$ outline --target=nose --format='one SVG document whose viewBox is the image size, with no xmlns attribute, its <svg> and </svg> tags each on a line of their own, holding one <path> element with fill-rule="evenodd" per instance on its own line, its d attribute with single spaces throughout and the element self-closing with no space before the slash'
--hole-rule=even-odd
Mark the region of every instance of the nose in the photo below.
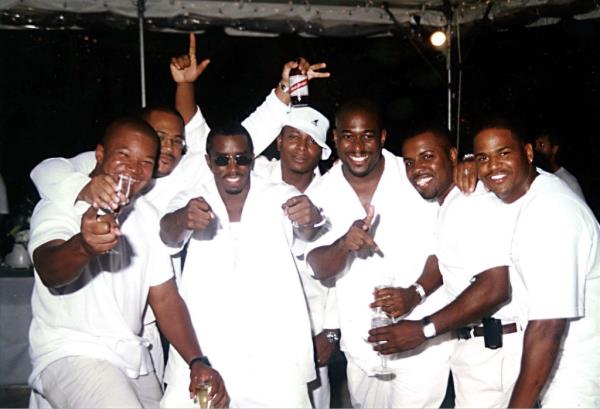
<svg viewBox="0 0 600 409">
<path fill-rule="evenodd" d="M 359 136 L 352 139 L 352 150 L 356 152 L 360 152 L 364 151 L 364 148 L 365 144 L 363 140 L 360 136 Z"/>
<path fill-rule="evenodd" d="M 173 140 L 169 138 L 165 137 L 161 139 L 161 151 L 165 151 L 165 150 L 169 151 L 173 149 Z"/>
</svg>

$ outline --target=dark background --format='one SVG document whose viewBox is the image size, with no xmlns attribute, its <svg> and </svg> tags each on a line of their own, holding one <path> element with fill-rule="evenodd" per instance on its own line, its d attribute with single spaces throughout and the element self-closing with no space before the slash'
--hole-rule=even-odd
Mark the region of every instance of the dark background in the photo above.
<svg viewBox="0 0 600 409">
<path fill-rule="evenodd" d="M 93 148 L 107 122 L 140 106 L 138 33 L 134 30 L 96 31 L 22 31 L 0 30 L 0 170 L 6 182 L 12 215 L 4 220 L 2 239 L 15 223 L 15 217 L 28 211 L 38 198 L 28 176 L 30 170 L 42 159 L 53 156 L 70 156 Z M 413 121 L 425 118 L 446 119 L 446 79 L 444 54 L 427 46 L 415 33 L 409 42 L 405 35 L 368 39 L 303 38 L 289 35 L 272 38 L 231 37 L 216 29 L 197 36 L 199 58 L 211 58 L 212 62 L 197 84 L 197 97 L 209 124 L 231 116 L 242 119 L 258 105 L 278 81 L 283 63 L 302 54 L 312 62 L 325 61 L 332 76 L 329 80 L 311 81 L 311 96 L 317 108 L 331 119 L 337 105 L 350 96 L 367 96 L 377 99 L 384 106 L 389 133 L 387 148 L 398 154 L 401 135 Z M 463 84 L 461 126 L 461 148 L 468 151 L 470 125 L 484 114 L 509 112 L 519 117 L 531 132 L 541 127 L 559 127 L 566 138 L 562 149 L 565 167 L 577 176 L 590 205 L 598 213 L 600 209 L 599 180 L 600 140 L 597 127 L 600 103 L 600 22 L 566 20 L 556 25 L 537 28 L 513 28 L 500 32 L 489 24 L 479 24 L 462 34 Z M 174 90 L 168 67 L 170 56 L 187 52 L 187 34 L 146 33 L 147 95 L 148 104 L 173 104 Z"/>
</svg>

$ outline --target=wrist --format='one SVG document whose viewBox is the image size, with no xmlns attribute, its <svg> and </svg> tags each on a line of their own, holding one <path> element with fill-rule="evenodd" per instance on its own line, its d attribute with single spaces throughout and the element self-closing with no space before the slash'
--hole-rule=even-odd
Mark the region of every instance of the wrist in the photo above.
<svg viewBox="0 0 600 409">
<path fill-rule="evenodd" d="M 194 364 L 201 363 L 208 367 L 212 367 L 210 362 L 207 356 L 196 356 L 191 359 L 190 360 L 188 364 L 190 371 L 192 368 Z"/>
<path fill-rule="evenodd" d="M 427 296 L 427 295 L 424 289 L 420 283 L 416 282 L 415 283 L 411 285 L 411 287 L 414 291 L 416 295 L 418 301 L 414 304 L 417 305 L 422 304 L 425 300 Z"/>
<path fill-rule="evenodd" d="M 323 332 L 328 343 L 333 344 L 339 342 L 340 338 L 340 331 L 335 329 L 324 329 Z"/>
<path fill-rule="evenodd" d="M 434 337 L 437 335 L 437 331 L 435 326 L 433 322 L 431 320 L 429 316 L 424 316 L 421 321 L 423 325 L 423 334 L 426 339 L 429 339 Z"/>
</svg>

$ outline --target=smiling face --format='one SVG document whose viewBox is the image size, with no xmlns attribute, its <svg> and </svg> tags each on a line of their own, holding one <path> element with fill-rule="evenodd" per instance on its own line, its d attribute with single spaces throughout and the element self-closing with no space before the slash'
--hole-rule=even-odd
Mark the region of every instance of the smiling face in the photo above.
<svg viewBox="0 0 600 409">
<path fill-rule="evenodd" d="M 248 192 L 250 185 L 250 177 L 253 161 L 253 155 L 252 150 L 248 143 L 247 138 L 243 135 L 215 135 L 210 150 L 206 156 L 208 165 L 214 176 L 216 184 L 221 196 L 227 195 L 235 195 Z"/>
<path fill-rule="evenodd" d="M 148 130 L 130 123 L 124 123 L 109 127 L 103 143 L 97 146 L 96 151 L 97 169 L 93 172 L 111 175 L 116 181 L 119 174 L 128 176 L 135 180 L 131 186 L 130 193 L 132 197 L 143 189 L 152 177 L 158 146 L 158 142 L 156 136 L 152 134 L 152 130 L 144 122 L 143 124 Z"/>
<path fill-rule="evenodd" d="M 532 164 L 533 158 L 533 150 L 531 144 L 523 144 L 510 130 L 502 128 L 487 128 L 479 132 L 474 138 L 474 153 L 479 177 L 488 189 L 496 194 L 504 203 L 512 203 L 524 195 L 528 190 L 536 175 L 535 170 Z"/>
<path fill-rule="evenodd" d="M 156 177 L 162 177 L 170 174 L 175 168 L 181 159 L 185 143 L 184 132 L 184 122 L 178 117 L 171 113 L 158 110 L 151 111 L 147 118 L 148 123 L 152 126 L 158 135 L 161 141 L 160 154 L 158 160 L 158 166 L 156 172 Z"/>
<path fill-rule="evenodd" d="M 344 171 L 356 177 L 361 177 L 369 175 L 375 169 L 382 157 L 381 153 L 386 137 L 386 130 L 382 129 L 378 117 L 373 113 L 355 110 L 351 111 L 346 111 L 339 115 L 336 121 L 336 128 L 333 133 L 338 155 L 343 164 Z"/>
<path fill-rule="evenodd" d="M 290 126 L 285 126 L 277 139 L 277 147 L 280 153 L 281 165 L 289 171 L 300 174 L 313 173 L 321 157 L 322 149 L 314 140 L 310 135 L 295 128 Z"/>
<path fill-rule="evenodd" d="M 436 200 L 441 204 L 453 185 L 453 168 L 456 163 L 457 152 L 455 148 L 451 148 L 450 143 L 443 138 L 434 134 L 433 132 L 428 131 L 413 136 L 409 138 L 403 143 L 402 152 L 406 168 L 407 176 L 413 186 L 424 199 L 429 200 Z"/>
</svg>

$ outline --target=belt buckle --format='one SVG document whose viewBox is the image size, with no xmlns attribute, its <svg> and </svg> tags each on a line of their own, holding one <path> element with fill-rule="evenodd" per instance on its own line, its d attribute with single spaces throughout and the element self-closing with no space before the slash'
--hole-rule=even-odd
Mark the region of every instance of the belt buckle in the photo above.
<svg viewBox="0 0 600 409">
<path fill-rule="evenodd" d="M 472 338 L 472 334 L 473 328 L 471 327 L 462 327 L 457 329 L 456 330 L 456 334 L 458 339 L 465 340 Z"/>
</svg>

